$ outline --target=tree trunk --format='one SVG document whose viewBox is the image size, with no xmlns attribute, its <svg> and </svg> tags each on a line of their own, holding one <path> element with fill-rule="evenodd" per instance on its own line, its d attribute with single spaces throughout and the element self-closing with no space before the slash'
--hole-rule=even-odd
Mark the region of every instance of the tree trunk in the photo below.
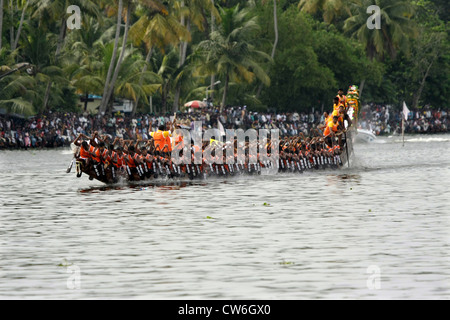
<svg viewBox="0 0 450 320">
<path fill-rule="evenodd" d="M 14 37 L 15 33 L 13 21 L 14 21 L 14 15 L 13 4 L 13 0 L 10 0 L 9 6 L 10 14 L 10 24 L 11 22 L 10 31 L 10 43 L 11 47 L 13 46 L 14 42 Z"/>
<path fill-rule="evenodd" d="M 145 60 L 145 64 L 143 68 L 142 73 L 144 73 L 147 71 L 148 65 L 150 61 L 152 55 L 153 49 L 151 46 Z M 132 116 L 133 117 L 135 116 L 137 107 L 140 99 L 137 96 L 137 100 L 135 104 L 133 105 Z M 139 86 L 141 87 L 143 84 L 143 79 L 142 74 L 139 81 Z"/>
<path fill-rule="evenodd" d="M 187 53 L 187 48 L 188 44 L 187 41 L 183 41 L 180 45 L 180 55 L 179 68 L 180 68 L 185 64 Z M 179 82 L 176 87 L 176 89 L 174 97 L 174 101 L 173 105 L 172 112 L 177 112 L 179 107 L 179 101 L 181 93 L 181 83 Z M 190 33 L 190 20 L 189 17 L 186 21 L 186 28 Z"/>
<path fill-rule="evenodd" d="M 182 27 L 185 27 L 186 24 L 185 17 L 182 13 L 180 20 L 180 23 Z M 183 45 L 184 41 L 183 40 L 180 44 L 180 56 L 179 65 L 181 65 L 182 55 L 183 49 Z M 180 4 L 181 8 L 184 8 L 185 6 L 184 0 L 182 0 Z"/>
<path fill-rule="evenodd" d="M 22 11 L 19 27 L 17 32 L 13 47 L 12 46 L 11 51 L 13 51 L 17 48 L 18 42 L 20 38 L 21 31 L 22 31 L 25 14 L 26 11 L 28 7 L 28 3 L 27 1 Z M 0 29 L 0 33 L 1 35 L 1 31 Z"/>
<path fill-rule="evenodd" d="M 150 102 L 150 113 L 153 113 L 153 100 L 151 95 L 149 99 L 150 100 L 149 104 Z"/>
<path fill-rule="evenodd" d="M 57 46 L 55 54 L 55 64 L 59 63 L 58 62 L 60 53 L 62 49 L 66 33 L 67 26 L 66 23 L 65 17 L 64 16 L 61 20 L 60 33 L 58 39 Z M 48 104 L 51 86 L 52 86 L 52 81 L 50 80 L 47 85 L 46 90 L 44 97 L 44 101 L 43 108 L 45 111 L 48 107 Z"/>
<path fill-rule="evenodd" d="M 166 86 L 164 85 L 162 89 L 161 102 L 161 109 L 162 113 L 166 114 L 167 98 L 167 94 L 166 90 L 167 90 Z"/>
<path fill-rule="evenodd" d="M 210 87 L 211 93 L 210 97 L 213 104 L 214 95 L 215 79 L 215 75 L 213 75 L 215 74 L 211 75 L 211 80 Z"/>
<path fill-rule="evenodd" d="M 118 47 L 120 35 L 121 23 L 122 17 L 121 19 L 123 8 L 123 0 L 119 0 L 118 11 L 117 15 L 116 30 L 114 46 L 113 52 L 110 63 L 107 75 L 105 81 L 105 85 L 102 97 L 102 100 L 99 108 L 99 112 L 101 113 L 105 112 L 107 107 L 108 103 L 106 96 L 109 89 L 109 85 L 111 77 L 114 67 L 117 54 Z"/>
<path fill-rule="evenodd" d="M 57 62 L 59 57 L 59 55 L 63 47 L 64 41 L 66 34 L 66 32 L 67 26 L 65 17 L 63 16 L 62 20 L 61 18 L 61 23 L 60 32 L 57 44 L 57 47 L 55 55 L 55 62 Z"/>
<path fill-rule="evenodd" d="M 179 83 L 176 88 L 176 90 L 174 96 L 174 101 L 172 109 L 172 112 L 175 113 L 178 111 L 179 106 L 179 102 L 181 91 L 181 87 Z"/>
<path fill-rule="evenodd" d="M 0 0 L 0 51 L 2 48 L 2 37 L 3 21 L 3 1 L 5 0 Z"/>
<path fill-rule="evenodd" d="M 182 44 L 182 48 L 181 57 L 180 66 L 183 66 L 184 65 L 186 60 L 188 43 L 187 41 L 183 41 Z M 189 17 L 186 22 L 186 28 L 189 33 L 190 33 L 191 29 L 191 21 Z"/>
<path fill-rule="evenodd" d="M 274 58 L 275 54 L 279 38 L 278 28 L 277 9 L 277 0 L 273 0 L 273 4 L 274 8 L 273 10 L 274 24 L 274 31 L 275 37 L 273 46 L 271 54 L 272 61 Z M 263 87 L 263 83 L 262 82 L 259 86 L 256 96 L 257 100 L 258 99 L 261 93 Z"/>
<path fill-rule="evenodd" d="M 425 73 L 423 77 L 418 90 L 414 95 L 414 97 L 413 101 L 412 108 L 417 108 L 419 103 L 420 98 L 426 82 L 426 80 L 429 74 L 429 72 L 433 64 L 437 57 L 435 57 L 430 63 L 427 68 Z"/>
<path fill-rule="evenodd" d="M 110 97 L 109 101 L 108 102 L 107 109 L 105 111 L 105 115 L 112 115 L 114 111 L 113 109 L 114 105 L 114 92 Z"/>
<path fill-rule="evenodd" d="M 117 80 L 120 69 L 125 53 L 126 45 L 127 41 L 130 22 L 131 16 L 131 5 L 129 2 L 127 9 L 127 20 L 125 26 L 125 31 L 124 33 L 121 52 L 115 68 L 114 74 L 110 84 L 109 89 L 107 93 L 106 100 L 108 102 L 114 90 L 115 84 Z"/>
<path fill-rule="evenodd" d="M 180 68 L 184 65 L 186 57 L 187 47 L 187 41 L 182 41 L 180 44 L 180 54 L 178 66 Z M 177 113 L 178 109 L 179 100 L 181 92 L 181 85 L 182 84 L 178 83 L 175 90 L 173 106 L 172 111 Z M 180 20 L 180 24 L 184 27 L 185 27 L 185 25 L 189 32 L 190 30 L 190 22 L 189 18 L 186 19 L 184 15 L 182 15 Z M 185 4 L 184 0 L 182 0 L 180 6 L 181 4 L 181 8 L 185 8 Z"/>
<path fill-rule="evenodd" d="M 49 99 L 50 91 L 52 85 L 52 81 L 49 81 L 47 84 L 47 85 L 44 97 L 43 106 L 43 110 L 46 110 L 47 108 Z"/>
<path fill-rule="evenodd" d="M 228 90 L 229 82 L 229 74 L 227 73 L 225 81 L 224 90 L 221 104 L 220 109 L 220 113 L 222 112 L 224 107 L 225 107 L 226 99 Z"/>
<path fill-rule="evenodd" d="M 211 76 L 211 80 L 210 84 L 211 92 L 211 100 L 213 104 L 214 98 L 214 92 L 215 74 L 214 74 L 212 75 Z M 215 28 L 215 17 L 212 10 L 211 13 L 211 33 L 214 32 Z M 215 6 L 214 1 L 215 0 L 211 0 L 213 8 Z"/>
<path fill-rule="evenodd" d="M 363 91 L 366 79 L 363 79 L 360 84 L 359 89 L 359 99 L 361 100 L 362 95 L 362 91 Z"/>
<path fill-rule="evenodd" d="M 84 111 L 87 111 L 88 101 L 89 93 L 86 93 L 85 96 L 85 98 Z"/>
</svg>

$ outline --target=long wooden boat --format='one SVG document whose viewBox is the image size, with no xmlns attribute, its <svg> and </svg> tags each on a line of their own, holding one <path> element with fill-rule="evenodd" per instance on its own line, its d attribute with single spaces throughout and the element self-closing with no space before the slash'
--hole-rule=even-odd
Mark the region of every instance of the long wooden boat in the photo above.
<svg viewBox="0 0 450 320">
<path fill-rule="evenodd" d="M 357 117 L 359 106 L 358 90 L 356 86 L 351 86 L 348 95 L 349 106 L 348 113 L 352 119 L 353 125 L 347 129 L 341 138 L 343 143 L 338 152 L 334 150 L 332 155 L 327 156 L 315 155 L 302 156 L 295 161 L 280 157 L 277 164 L 259 161 L 255 163 L 227 164 L 206 164 L 174 165 L 170 159 L 163 159 L 157 162 L 155 161 L 151 167 L 143 166 L 134 172 L 130 172 L 128 168 L 122 168 L 119 170 L 111 165 L 98 167 L 94 170 L 90 167 L 84 166 L 82 161 L 73 159 L 67 171 L 69 173 L 75 163 L 77 170 L 77 177 L 81 177 L 83 173 L 88 176 L 90 180 L 95 179 L 107 184 L 113 184 L 119 182 L 125 182 L 130 183 L 144 181 L 171 179 L 187 179 L 191 180 L 198 179 L 206 179 L 209 177 L 228 177 L 244 175 L 254 175 L 284 173 L 301 173 L 323 169 L 330 169 L 332 170 L 350 168 L 351 164 L 351 160 L 354 154 L 353 145 L 355 141 L 357 133 Z"/>
<path fill-rule="evenodd" d="M 272 163 L 263 163 L 259 161 L 252 164 L 245 163 L 237 164 L 205 164 L 197 165 L 193 164 L 189 165 L 175 165 L 168 160 L 166 162 L 162 161 L 154 162 L 152 168 L 141 166 L 142 175 L 136 172 L 129 174 L 126 167 L 120 170 L 115 168 L 114 173 L 111 169 L 112 165 L 102 167 L 99 165 L 94 171 L 92 167 L 84 167 L 82 160 L 73 159 L 67 171 L 70 172 L 73 165 L 76 165 L 77 177 L 88 176 L 90 180 L 96 180 L 108 184 L 121 183 L 125 182 L 128 183 L 157 180 L 187 180 L 200 180 L 212 177 L 218 177 L 223 178 L 227 177 L 240 176 L 265 175 L 277 173 L 286 173 L 299 174 L 327 169 L 332 170 L 342 169 L 350 167 L 352 157 L 354 153 L 353 144 L 355 136 L 355 131 L 352 126 L 345 134 L 343 138 L 343 146 L 340 150 L 340 153 L 330 157 L 316 156 L 304 157 L 294 161 L 280 157 L 276 169 Z"/>
</svg>

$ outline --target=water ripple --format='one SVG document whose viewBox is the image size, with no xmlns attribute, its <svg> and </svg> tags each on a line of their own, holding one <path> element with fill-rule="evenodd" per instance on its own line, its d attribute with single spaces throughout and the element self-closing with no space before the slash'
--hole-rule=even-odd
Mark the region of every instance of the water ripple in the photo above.
<svg viewBox="0 0 450 320">
<path fill-rule="evenodd" d="M 224 180 L 155 182 L 132 185 L 121 184 L 110 186 L 65 174 L 71 156 L 66 151 L 0 152 L 0 299 L 100 299 L 337 299 L 448 299 L 450 294 L 448 189 L 450 178 L 450 138 L 443 136 L 425 143 L 418 143 L 411 139 L 401 148 L 397 142 L 354 146 L 357 156 L 352 168 L 339 171 L 320 171 L 298 175 L 262 176 Z M 379 269 L 380 289 L 372 289 L 368 287 L 373 265 Z M 71 288 L 75 270 L 79 270 L 80 288 Z"/>
</svg>

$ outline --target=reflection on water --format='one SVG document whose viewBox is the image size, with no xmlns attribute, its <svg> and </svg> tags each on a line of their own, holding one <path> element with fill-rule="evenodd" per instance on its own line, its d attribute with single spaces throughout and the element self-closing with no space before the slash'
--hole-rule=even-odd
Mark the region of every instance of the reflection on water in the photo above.
<svg viewBox="0 0 450 320">
<path fill-rule="evenodd" d="M 449 299 L 450 293 L 448 193 L 450 177 L 450 136 L 436 136 L 428 142 L 409 140 L 404 146 L 387 138 L 381 144 L 359 144 L 355 146 L 356 157 L 351 167 L 339 171 L 325 170 L 296 174 L 196 181 L 154 181 L 131 185 L 121 184 L 109 186 L 64 172 L 72 156 L 64 150 L 23 152 L 15 151 L 0 151 L 0 298 L 81 299 L 101 298 L 200 299 L 329 299 L 340 298 Z M 368 280 L 373 275 L 372 270 L 379 270 L 380 289 L 370 287 Z"/>
<path fill-rule="evenodd" d="M 123 183 L 112 185 L 93 186 L 88 188 L 82 188 L 78 191 L 81 193 L 94 193 L 103 191 L 120 190 L 130 189 L 135 191 L 139 191 L 146 190 L 150 188 L 156 188 L 162 190 L 178 190 L 189 186 L 198 185 L 204 186 L 208 185 L 204 182 L 183 181 L 171 180 L 161 180 L 159 181 L 150 181 L 130 184 L 126 183 Z"/>
</svg>

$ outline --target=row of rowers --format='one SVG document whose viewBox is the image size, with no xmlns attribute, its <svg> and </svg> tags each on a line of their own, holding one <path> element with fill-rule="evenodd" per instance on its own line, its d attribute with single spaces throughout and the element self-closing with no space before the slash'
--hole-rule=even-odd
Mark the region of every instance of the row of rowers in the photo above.
<svg viewBox="0 0 450 320">
<path fill-rule="evenodd" d="M 92 137 L 88 137 L 81 133 L 73 143 L 80 148 L 76 155 L 77 159 L 82 161 L 85 166 L 102 166 L 102 171 L 107 167 L 111 165 L 120 170 L 126 169 L 127 170 L 133 169 L 145 163 L 151 167 L 155 160 L 159 163 L 172 165 L 170 154 L 167 149 L 167 144 L 160 150 L 154 146 L 154 140 L 144 141 L 127 141 L 117 138 L 106 148 L 105 140 L 101 139 L 96 131 Z M 299 158 L 304 158 L 313 161 L 312 157 L 317 156 L 333 157 L 339 153 L 339 145 L 334 145 L 331 147 L 324 145 L 324 138 L 318 136 L 313 138 L 305 137 L 302 135 L 295 137 L 286 137 L 278 143 L 271 145 L 276 141 L 265 140 L 264 144 L 265 154 L 270 154 L 272 150 L 279 149 L 281 159 Z M 210 159 L 203 158 L 203 163 L 221 163 L 219 158 L 224 157 L 224 163 L 229 162 L 229 153 L 225 150 L 229 148 L 234 149 L 231 156 L 236 160 L 238 156 L 237 147 L 237 141 L 224 143 L 211 139 L 211 141 L 203 143 L 202 150 L 198 147 L 194 145 L 190 156 L 194 159 L 196 151 L 204 151 L 209 148 Z M 250 142 L 245 142 L 244 148 L 246 157 L 250 162 L 250 157 L 255 156 L 249 151 L 254 150 L 258 153 L 257 158 L 261 157 L 258 151 L 261 147 L 258 140 Z M 214 151 L 218 148 L 225 152 L 216 155 Z M 229 163 L 235 163 L 234 160 Z M 104 139 L 108 139 L 106 135 Z"/>
<path fill-rule="evenodd" d="M 115 140 L 108 151 L 104 141 L 94 142 L 99 139 L 95 133 L 90 145 L 86 140 L 80 142 L 81 136 L 77 139 L 76 143 L 79 147 L 78 161 L 82 162 L 81 171 L 89 175 L 90 180 L 95 178 L 104 182 L 117 182 L 119 176 L 127 177 L 131 180 L 136 181 L 160 175 L 171 177 L 188 175 L 190 179 L 202 173 L 222 175 L 249 172 L 249 173 L 260 172 L 261 167 L 278 169 L 282 171 L 289 170 L 302 172 L 306 169 L 318 168 L 322 166 L 332 165 L 331 167 L 341 164 L 339 156 L 340 150 L 338 144 L 331 148 L 326 148 L 321 137 L 310 138 L 290 137 L 272 146 L 280 148 L 278 163 L 271 162 L 267 157 L 272 148 L 271 142 L 265 145 L 267 153 L 260 158 L 260 153 L 256 156 L 250 153 L 246 154 L 246 162 L 236 161 L 236 148 L 232 160 L 228 157 L 227 152 L 223 152 L 224 162 L 219 161 L 221 154 L 215 154 L 216 148 L 213 143 L 203 145 L 206 151 L 210 147 L 210 161 L 206 161 L 208 157 L 203 157 L 202 165 L 192 165 L 178 166 L 173 163 L 169 155 L 147 150 L 150 142 L 138 149 L 139 141 L 134 145 L 125 145 L 114 148 Z M 258 144 L 258 142 L 246 142 L 246 151 L 252 148 L 251 144 Z M 222 150 L 233 147 L 231 142 L 222 145 Z M 77 177 L 81 176 L 78 165 L 77 166 Z M 194 151 L 190 155 L 194 157 Z"/>
</svg>

